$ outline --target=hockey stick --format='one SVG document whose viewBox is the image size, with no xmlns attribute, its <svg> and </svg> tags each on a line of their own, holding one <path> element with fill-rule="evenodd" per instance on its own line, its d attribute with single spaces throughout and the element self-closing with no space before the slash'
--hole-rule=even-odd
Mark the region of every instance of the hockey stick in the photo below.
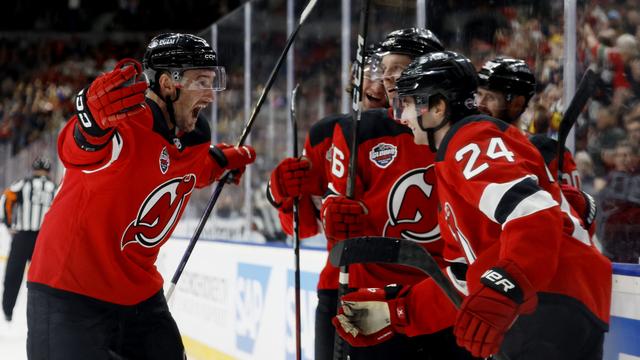
<svg viewBox="0 0 640 360">
<path fill-rule="evenodd" d="M 318 0 L 310 0 L 308 4 L 303 11 L 299 22 L 295 29 L 288 37 L 285 47 L 277 61 L 258 100 L 244 129 L 236 146 L 242 146 L 247 138 L 255 120 L 267 95 L 275 81 L 278 72 L 301 27 L 316 4 Z M 211 197 L 192 237 L 174 274 L 166 294 L 167 301 L 169 300 L 192 252 L 210 215 L 225 184 L 231 180 L 233 176 L 231 172 L 227 172 L 219 181 Z"/>
<path fill-rule="evenodd" d="M 300 250 L 299 227 L 299 199 L 294 196 L 293 203 L 293 240 L 295 263 L 295 273 L 294 277 L 295 285 L 295 303 L 296 335 L 296 359 L 301 360 L 301 325 L 300 292 Z M 295 108 L 297 91 L 299 87 L 297 83 L 291 94 L 290 114 L 293 138 L 293 157 L 298 157 L 297 122 Z"/>
<path fill-rule="evenodd" d="M 350 156 L 346 184 L 346 196 L 351 199 L 354 199 L 357 168 L 357 155 L 358 147 L 357 140 L 358 126 L 361 120 L 362 108 L 362 99 L 363 91 L 362 87 L 364 74 L 365 48 L 368 26 L 368 17 L 370 0 L 361 0 L 361 11 L 359 21 L 359 28 L 357 42 L 356 60 L 354 64 L 356 67 L 355 71 L 356 77 L 352 91 L 352 108 L 353 118 L 351 132 Z M 349 286 L 349 281 L 348 266 L 340 266 L 338 297 L 338 305 L 341 297 L 347 294 Z M 345 345 L 344 341 L 336 332 L 334 340 L 334 347 L 333 360 L 342 360 L 345 356 Z"/>
<path fill-rule="evenodd" d="M 563 170 L 564 160 L 565 144 L 568 136 L 584 106 L 595 91 L 597 79 L 596 73 L 591 69 L 587 69 L 580 82 L 573 98 L 567 108 L 564 114 L 558 130 L 558 150 L 557 148 L 558 179 L 561 183 Z"/>
<path fill-rule="evenodd" d="M 428 252 L 414 241 L 385 237 L 360 237 L 345 240 L 336 244 L 330 252 L 329 259 L 333 266 L 344 266 L 357 263 L 383 263 L 404 265 L 418 269 L 433 279 L 433 280 L 458 309 L 463 302 L 461 296 L 442 272 L 438 264 Z M 509 360 L 504 354 L 498 353 L 492 357 L 496 360 Z"/>
</svg>

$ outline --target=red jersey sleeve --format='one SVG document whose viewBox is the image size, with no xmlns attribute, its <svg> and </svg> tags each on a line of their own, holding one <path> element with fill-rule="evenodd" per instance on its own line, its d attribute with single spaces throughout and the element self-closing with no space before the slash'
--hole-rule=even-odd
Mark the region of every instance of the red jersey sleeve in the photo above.
<svg viewBox="0 0 640 360">
<path fill-rule="evenodd" d="M 67 123 L 62 130 L 58 138 L 58 153 L 61 161 L 66 168 L 71 168 L 83 170 L 91 170 L 100 168 L 117 159 L 122 141 L 116 131 L 109 142 L 99 149 L 95 151 L 89 151 L 82 149 L 77 140 L 77 126 L 78 120 L 75 114 Z"/>
<path fill-rule="evenodd" d="M 456 209 L 455 201 L 466 203 L 456 208 L 467 206 L 480 211 L 484 219 L 462 218 L 458 212 L 457 222 L 474 222 L 478 228 L 502 227 L 497 239 L 476 239 L 474 243 L 462 244 L 471 265 L 476 253 L 480 257 L 499 240 L 499 258 L 514 261 L 526 275 L 535 288 L 541 289 L 555 273 L 563 228 L 562 214 L 559 204 L 540 184 L 553 181 L 550 173 L 540 170 L 542 162 L 541 156 L 522 134 L 512 126 L 500 125 L 491 121 L 469 122 L 456 129 L 454 134 L 447 139 L 444 166 L 438 167 L 438 180 L 448 184 L 457 194 L 448 196 Z M 469 284 L 471 291 L 476 279 L 471 276 Z M 484 233 L 496 236 L 496 231 Z"/>
</svg>

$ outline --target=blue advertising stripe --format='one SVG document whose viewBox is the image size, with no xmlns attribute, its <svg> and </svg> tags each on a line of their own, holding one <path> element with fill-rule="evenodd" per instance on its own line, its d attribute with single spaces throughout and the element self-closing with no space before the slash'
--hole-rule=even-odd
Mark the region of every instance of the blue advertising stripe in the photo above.
<svg viewBox="0 0 640 360">
<path fill-rule="evenodd" d="M 640 320 L 635 320 L 613 316 L 610 321 L 610 330 L 605 339 L 604 352 L 604 360 L 618 360 L 621 354 L 640 356 Z"/>
<path fill-rule="evenodd" d="M 292 245 L 281 242 L 254 243 L 247 242 L 218 239 L 202 237 L 198 241 L 203 241 L 216 242 L 237 245 L 256 246 L 261 247 L 284 248 L 292 249 Z M 307 250 L 320 251 L 326 251 L 326 246 L 310 246 L 301 244 L 301 249 Z M 190 240 L 190 237 L 182 236 L 172 236 L 171 239 L 182 240 Z"/>
<path fill-rule="evenodd" d="M 631 276 L 636 276 L 640 277 L 640 264 L 633 264 L 617 263 L 613 263 L 613 272 L 614 274 Z"/>
</svg>

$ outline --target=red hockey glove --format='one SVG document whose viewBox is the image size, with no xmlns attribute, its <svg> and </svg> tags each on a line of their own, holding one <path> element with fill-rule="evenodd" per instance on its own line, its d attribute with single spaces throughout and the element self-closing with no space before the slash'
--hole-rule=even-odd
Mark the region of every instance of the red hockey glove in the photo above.
<svg viewBox="0 0 640 360">
<path fill-rule="evenodd" d="M 268 198 L 275 207 L 279 208 L 285 200 L 310 193 L 312 188 L 311 163 L 307 158 L 287 158 L 278 164 L 271 174 L 269 185 Z"/>
<path fill-rule="evenodd" d="M 474 356 L 485 358 L 498 352 L 505 334 L 520 314 L 525 314 L 533 312 L 537 305 L 537 295 L 526 277 L 520 271 L 514 263 L 500 260 L 495 267 L 486 271 L 480 279 L 480 287 L 464 300 L 458 314 L 454 330 L 458 345 L 465 348 Z"/>
<path fill-rule="evenodd" d="M 341 337 L 351 345 L 357 347 L 373 346 L 388 340 L 396 333 L 404 334 L 404 328 L 407 324 L 405 297 L 410 290 L 409 286 L 394 285 L 387 285 L 384 289 L 376 288 L 361 289 L 341 297 L 341 306 L 338 311 L 338 315 L 332 319 L 332 323 Z"/>
<path fill-rule="evenodd" d="M 94 136 L 98 136 L 123 121 L 135 116 L 143 111 L 142 105 L 145 101 L 145 95 L 148 85 L 146 81 L 138 80 L 138 76 L 142 75 L 142 66 L 138 61 L 131 59 L 122 59 L 112 71 L 96 78 L 86 91 L 82 90 L 76 98 L 76 109 L 81 124 L 86 132 Z"/>
<path fill-rule="evenodd" d="M 329 241 L 340 241 L 349 238 L 358 237 L 364 235 L 364 221 L 363 217 L 368 212 L 366 206 L 360 201 L 349 199 L 343 196 L 329 196 L 323 203 L 321 210 L 322 219 L 325 235 Z"/>
<path fill-rule="evenodd" d="M 247 145 L 237 147 L 224 143 L 223 143 L 210 147 L 210 154 L 216 162 L 219 168 L 215 169 L 214 177 L 217 179 L 223 174 L 225 170 L 231 170 L 232 173 L 231 182 L 238 184 L 246 168 L 246 166 L 254 162 L 256 158 L 256 152 L 252 147 Z"/>
<path fill-rule="evenodd" d="M 564 196 L 572 208 L 576 211 L 583 221 L 585 227 L 588 231 L 591 237 L 595 232 L 595 219 L 597 212 L 597 208 L 596 203 L 593 197 L 587 193 L 571 185 L 561 184 L 561 189 Z"/>
</svg>

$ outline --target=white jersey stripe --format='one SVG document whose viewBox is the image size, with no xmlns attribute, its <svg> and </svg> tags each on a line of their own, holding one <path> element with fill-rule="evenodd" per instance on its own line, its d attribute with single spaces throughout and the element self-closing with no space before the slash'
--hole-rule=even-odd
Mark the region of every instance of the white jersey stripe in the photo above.
<svg viewBox="0 0 640 360">
<path fill-rule="evenodd" d="M 29 230 L 31 222 L 30 221 L 31 210 L 32 182 L 26 182 L 22 192 L 22 216 L 21 221 L 18 222 L 17 226 L 18 226 L 17 230 Z"/>
<path fill-rule="evenodd" d="M 503 230 L 509 221 L 530 215 L 539 211 L 553 207 L 558 205 L 558 204 L 549 193 L 543 190 L 541 190 L 522 200 L 507 217 L 505 221 L 502 225 Z"/>
<path fill-rule="evenodd" d="M 538 178 L 534 175 L 529 175 L 504 183 L 496 183 L 486 186 L 480 198 L 479 208 L 488 218 L 497 223 L 498 223 L 495 217 L 496 209 L 504 195 L 515 185 L 528 178 L 532 179 L 537 183 Z"/>
</svg>

